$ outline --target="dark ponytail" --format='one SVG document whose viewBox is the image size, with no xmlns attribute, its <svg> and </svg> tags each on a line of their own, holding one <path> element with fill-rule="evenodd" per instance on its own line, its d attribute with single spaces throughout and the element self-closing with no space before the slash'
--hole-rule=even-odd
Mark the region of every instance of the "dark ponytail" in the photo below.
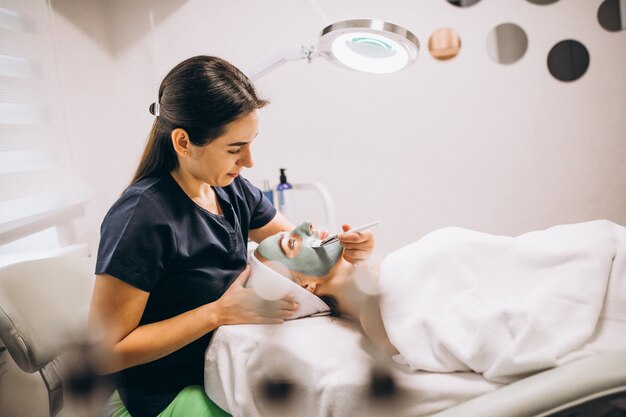
<svg viewBox="0 0 626 417">
<path fill-rule="evenodd" d="M 150 112 L 156 115 L 147 143 L 131 184 L 135 183 L 147 177 L 164 175 L 178 167 L 178 160 L 171 142 L 171 132 L 178 127 L 186 131 L 191 142 L 197 146 L 205 146 L 223 134 L 229 123 L 266 105 L 267 101 L 259 98 L 251 81 L 237 68 L 223 59 L 210 56 L 196 56 L 180 63 L 167 74 L 159 88 L 158 101 L 150 106 Z"/>
</svg>

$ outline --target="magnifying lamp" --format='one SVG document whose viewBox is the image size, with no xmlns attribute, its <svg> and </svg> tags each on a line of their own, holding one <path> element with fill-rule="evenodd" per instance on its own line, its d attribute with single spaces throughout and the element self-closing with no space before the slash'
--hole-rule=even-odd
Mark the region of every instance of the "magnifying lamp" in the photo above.
<svg viewBox="0 0 626 417">
<path fill-rule="evenodd" d="M 416 36 L 408 30 L 396 24 L 374 19 L 353 19 L 333 23 L 322 30 L 317 46 L 301 44 L 293 45 L 282 50 L 264 60 L 251 69 L 248 73 L 252 80 L 256 80 L 286 62 L 305 59 L 309 61 L 314 58 L 321 56 L 341 67 L 367 73 L 382 74 L 391 73 L 401 70 L 414 62 L 417 58 L 420 45 Z"/>
</svg>

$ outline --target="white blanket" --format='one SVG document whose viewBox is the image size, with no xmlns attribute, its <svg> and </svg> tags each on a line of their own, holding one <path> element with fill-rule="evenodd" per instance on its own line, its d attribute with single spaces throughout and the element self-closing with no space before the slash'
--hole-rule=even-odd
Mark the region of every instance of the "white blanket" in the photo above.
<svg viewBox="0 0 626 417">
<path fill-rule="evenodd" d="M 548 367 L 552 367 L 595 352 L 626 349 L 626 228 L 607 221 L 596 221 L 584 223 L 559 226 L 514 237 L 495 236 L 458 228 L 440 229 L 387 256 L 381 267 L 381 313 L 391 341 L 401 353 L 399 361 L 405 360 L 413 370 L 441 372 L 474 371 L 492 381 L 507 382 Z"/>
</svg>

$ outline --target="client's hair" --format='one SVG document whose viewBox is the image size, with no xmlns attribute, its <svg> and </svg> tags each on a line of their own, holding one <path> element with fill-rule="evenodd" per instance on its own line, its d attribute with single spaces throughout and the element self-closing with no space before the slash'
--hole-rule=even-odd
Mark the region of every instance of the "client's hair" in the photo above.
<svg viewBox="0 0 626 417">
<path fill-rule="evenodd" d="M 340 317 L 341 315 L 339 308 L 339 305 L 337 300 L 334 296 L 328 295 L 322 295 L 318 297 L 323 301 L 329 306 L 330 310 L 330 316 L 335 317 Z"/>
</svg>

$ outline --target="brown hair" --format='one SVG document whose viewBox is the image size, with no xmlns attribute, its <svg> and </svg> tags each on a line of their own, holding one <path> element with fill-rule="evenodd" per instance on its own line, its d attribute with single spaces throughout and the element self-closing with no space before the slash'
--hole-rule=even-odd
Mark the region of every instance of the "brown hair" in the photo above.
<svg viewBox="0 0 626 417">
<path fill-rule="evenodd" d="M 329 306 L 330 310 L 330 316 L 335 317 L 340 317 L 341 313 L 339 309 L 339 305 L 338 301 L 334 296 L 328 295 L 322 295 L 318 297 L 323 301 Z"/>
<path fill-rule="evenodd" d="M 131 183 L 135 183 L 146 177 L 165 175 L 178 166 L 178 160 L 171 142 L 171 132 L 178 127 L 186 131 L 191 142 L 197 146 L 205 146 L 223 134 L 229 123 L 266 105 L 268 101 L 259 98 L 253 85 L 246 75 L 234 66 L 221 58 L 210 56 L 196 56 L 181 62 L 168 73 L 160 85 L 157 103 L 150 106 L 150 111 L 157 115 L 149 135 L 147 143 Z"/>
</svg>

